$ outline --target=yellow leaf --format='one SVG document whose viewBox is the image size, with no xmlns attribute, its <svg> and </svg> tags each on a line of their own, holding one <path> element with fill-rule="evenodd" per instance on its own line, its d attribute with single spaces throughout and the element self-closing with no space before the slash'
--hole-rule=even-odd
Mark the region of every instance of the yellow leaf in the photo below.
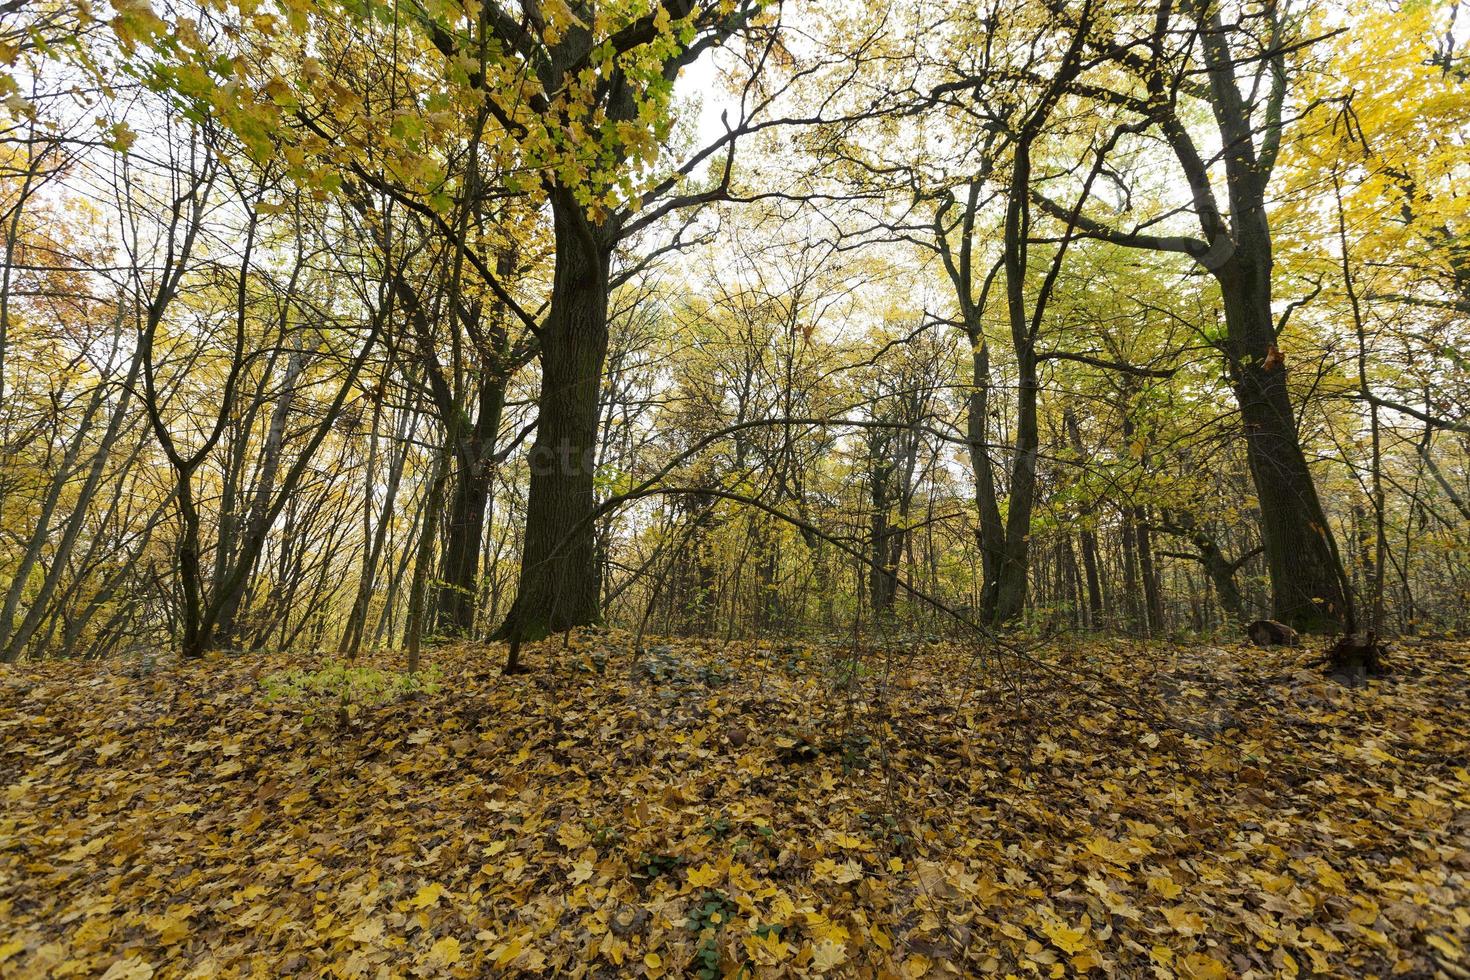
<svg viewBox="0 0 1470 980">
<path fill-rule="evenodd" d="M 817 972 L 826 972 L 842 964 L 847 958 L 846 944 L 830 939 L 824 939 L 814 944 L 811 965 Z"/>
<path fill-rule="evenodd" d="M 60 855 L 63 860 L 75 862 L 83 860 L 95 854 L 105 846 L 108 841 L 108 837 L 98 837 L 87 843 L 76 845 Z"/>
<path fill-rule="evenodd" d="M 1356 924 L 1366 926 L 1372 925 L 1379 918 L 1380 910 L 1376 903 L 1370 898 L 1359 896 L 1355 898 L 1356 906 L 1348 912 L 1348 918 Z"/>
<path fill-rule="evenodd" d="M 441 884 L 435 883 L 423 886 L 419 889 L 411 901 L 414 908 L 424 909 L 436 905 L 445 891 Z"/>
<path fill-rule="evenodd" d="M 100 980 L 149 980 L 154 974 L 154 968 L 146 961 L 135 957 L 116 961 L 101 976 Z"/>
<path fill-rule="evenodd" d="M 568 877 L 571 884 L 580 884 L 591 879 L 595 872 L 595 863 L 584 855 L 574 863 L 572 871 Z"/>
<path fill-rule="evenodd" d="M 568 850 L 584 848 L 590 841 L 590 836 L 579 823 L 569 821 L 562 824 L 557 833 L 557 841 Z"/>
<path fill-rule="evenodd" d="M 1199 913 L 1179 907 L 1164 908 L 1164 917 L 1174 930 L 1184 935 L 1194 935 L 1204 931 L 1205 923 Z"/>
<path fill-rule="evenodd" d="M 521 955 L 523 948 L 523 941 L 519 936 L 500 946 L 491 951 L 496 967 L 503 967 L 511 963 Z"/>
<path fill-rule="evenodd" d="M 1309 926 L 1301 930 L 1302 937 L 1320 946 L 1328 952 L 1335 952 L 1342 951 L 1345 947 L 1336 937 L 1317 926 Z"/>
<path fill-rule="evenodd" d="M 642 957 L 644 964 L 651 970 L 659 970 L 662 965 L 662 961 L 658 954 L 651 952 Z"/>
<path fill-rule="evenodd" d="M 1149 877 L 1147 884 L 1149 890 L 1154 892 L 1166 899 L 1173 899 L 1183 892 L 1183 888 L 1172 880 L 1172 878 L 1165 872 L 1161 874 Z"/>
<path fill-rule="evenodd" d="M 708 887 L 712 886 L 721 880 L 723 876 L 719 869 L 705 862 L 701 867 L 689 870 L 688 877 L 689 884 L 695 887 Z"/>
<path fill-rule="evenodd" d="M 1127 845 L 1100 835 L 1090 840 L 1086 846 L 1087 850 L 1109 862 L 1121 866 L 1125 866 L 1135 859 L 1135 855 Z"/>
<path fill-rule="evenodd" d="M 1462 949 L 1450 939 L 1436 934 L 1427 935 L 1427 942 L 1452 962 L 1458 962 L 1463 954 Z"/>
<path fill-rule="evenodd" d="M 1042 930 L 1054 944 L 1064 952 L 1070 955 L 1082 952 L 1090 946 L 1090 942 L 1084 930 L 1070 927 L 1059 921 L 1052 921 L 1042 924 Z"/>
<path fill-rule="evenodd" d="M 189 928 L 186 920 L 179 918 L 164 918 L 156 926 L 159 936 L 159 942 L 165 946 L 177 945 L 189 937 Z"/>
<path fill-rule="evenodd" d="M 1197 952 L 1188 955 L 1180 963 L 1179 976 L 1184 980 L 1225 980 L 1230 975 L 1223 964 L 1206 954 Z"/>
<path fill-rule="evenodd" d="M 904 960 L 903 968 L 904 976 L 911 978 L 919 978 L 927 976 L 931 969 L 932 961 L 922 954 L 915 953 Z"/>
<path fill-rule="evenodd" d="M 461 954 L 460 943 L 456 938 L 447 936 L 441 938 L 433 944 L 429 951 L 428 960 L 432 964 L 440 966 L 451 966 L 458 962 Z"/>
</svg>

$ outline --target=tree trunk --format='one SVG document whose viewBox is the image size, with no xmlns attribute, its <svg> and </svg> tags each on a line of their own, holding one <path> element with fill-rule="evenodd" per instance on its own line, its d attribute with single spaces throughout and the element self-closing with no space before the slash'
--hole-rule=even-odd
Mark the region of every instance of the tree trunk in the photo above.
<svg viewBox="0 0 1470 980">
<path fill-rule="evenodd" d="M 69 563 L 73 549 L 84 528 L 90 507 L 128 414 L 132 392 L 142 361 L 134 355 L 106 428 L 91 462 L 84 482 L 71 506 L 72 510 L 54 547 L 39 590 L 28 598 L 28 608 L 20 624 L 11 632 L 13 617 L 31 571 L 40 559 L 44 545 L 52 542 L 50 522 L 62 488 L 75 476 L 77 458 L 93 422 L 93 416 L 102 403 L 103 385 L 99 385 L 65 453 L 59 470 L 44 501 L 33 535 L 10 585 L 0 617 L 0 661 L 12 662 L 19 658 L 41 621 Z"/>
<path fill-rule="evenodd" d="M 553 291 L 549 311 L 542 328 L 542 376 L 536 437 L 530 453 L 530 482 L 519 588 L 511 610 L 495 635 L 514 644 L 599 621 L 599 583 L 593 515 L 595 504 L 594 472 L 600 380 L 608 345 L 609 237 L 588 218 L 567 190 L 560 189 L 552 194 L 556 252 Z"/>
<path fill-rule="evenodd" d="M 438 529 L 438 519 L 441 508 L 440 500 L 447 474 L 449 449 L 446 445 L 439 450 L 432 481 L 426 488 L 423 506 L 423 523 L 417 545 L 408 607 L 406 629 L 407 665 L 409 673 L 416 673 L 420 665 L 420 655 L 427 618 L 427 579 L 433 560 L 433 551 Z"/>
<path fill-rule="evenodd" d="M 369 486 L 364 489 L 364 536 L 366 545 L 355 598 L 338 647 L 339 652 L 354 660 L 360 649 L 377 577 L 377 572 L 387 539 L 387 535 L 396 507 L 397 497 L 409 448 L 418 428 L 417 404 L 411 404 L 401 412 L 395 437 L 396 446 L 390 446 L 389 472 L 384 492 L 384 503 L 375 526 L 369 527 L 374 475 L 370 466 L 368 472 Z"/>
<path fill-rule="evenodd" d="M 998 625 L 1019 617 L 1025 608 L 1027 586 L 1031 517 L 1036 481 L 1039 444 L 1037 401 L 1039 387 L 1032 329 L 1026 302 L 1027 238 L 1029 231 L 1029 216 L 1026 192 L 1030 185 L 1029 143 L 1023 140 L 1016 148 L 1005 229 L 1004 271 L 1008 314 L 1017 366 L 1017 411 L 1003 553 L 990 621 Z"/>
<path fill-rule="evenodd" d="M 1137 630 L 1139 623 L 1138 586 L 1136 552 L 1136 540 L 1132 520 L 1132 507 L 1122 507 L 1120 533 L 1123 564 L 1124 591 L 1122 603 L 1123 621 L 1127 630 Z"/>
<path fill-rule="evenodd" d="M 989 424 L 989 401 L 991 384 L 988 346 L 978 334 L 970 339 L 975 346 L 972 360 L 973 388 L 968 401 L 967 435 L 979 522 L 977 530 L 977 542 L 981 553 L 982 587 L 981 605 L 983 618 L 988 621 L 992 618 L 1004 550 L 1004 524 L 1000 512 L 992 461 L 987 443 Z"/>
<path fill-rule="evenodd" d="M 488 372 L 481 382 L 477 419 L 456 457 L 457 469 L 454 492 L 448 506 L 446 528 L 448 532 L 438 597 L 438 627 L 441 635 L 464 637 L 472 634 L 475 626 L 479 588 L 480 560 L 491 481 L 494 477 L 493 456 L 504 403 L 505 378 Z"/>
<path fill-rule="evenodd" d="M 1286 382 L 1286 369 L 1276 348 L 1271 306 L 1269 238 L 1264 244 L 1248 240 L 1239 243 L 1234 255 L 1216 272 L 1223 295 L 1233 385 L 1244 424 L 1248 459 L 1260 506 L 1262 536 L 1271 582 L 1274 617 L 1302 631 L 1338 631 L 1351 623 L 1352 611 L 1344 586 L 1339 556 L 1302 449 Z M 1263 218 L 1258 234 L 1265 234 Z"/>
<path fill-rule="evenodd" d="M 200 559 L 200 519 L 193 499 L 192 468 L 177 471 L 177 490 L 176 497 L 180 514 L 179 541 L 176 556 L 181 592 L 181 655 L 188 660 L 202 658 L 207 651 L 211 633 L 205 624 L 202 569 Z"/>
<path fill-rule="evenodd" d="M 700 635 L 710 636 L 714 634 L 719 594 L 719 570 L 715 551 L 717 544 L 713 537 L 717 524 L 714 498 L 697 497 L 695 505 L 698 511 L 695 520 L 697 530 L 690 549 L 694 557 L 694 593 L 689 611 Z"/>
<path fill-rule="evenodd" d="M 240 550 L 244 554 L 260 554 L 269 528 L 267 516 L 279 469 L 287 420 L 296 394 L 298 380 L 304 368 L 304 358 L 300 350 L 294 350 L 290 355 L 281 392 L 276 397 L 263 448 L 260 468 L 256 477 L 255 495 L 246 519 L 245 544 Z M 235 576 L 231 578 L 233 584 L 228 593 L 220 597 L 220 610 L 215 630 L 220 642 L 227 646 L 233 643 L 239 606 L 246 592 L 248 577 Z M 225 574 L 222 568 L 219 580 L 224 581 Z M 224 545 L 222 540 L 219 546 L 223 551 Z"/>
<path fill-rule="evenodd" d="M 871 561 L 868 571 L 871 610 L 875 619 L 891 614 L 896 592 L 896 564 L 891 559 L 891 540 L 896 532 L 889 524 L 890 484 L 893 467 L 888 458 L 889 438 L 885 433 L 870 439 L 869 456 Z"/>
<path fill-rule="evenodd" d="M 1153 559 L 1153 550 L 1146 507 L 1135 507 L 1133 525 L 1136 535 L 1139 567 L 1144 589 L 1146 621 L 1146 631 L 1150 636 L 1163 633 L 1163 608 L 1158 576 Z"/>
<path fill-rule="evenodd" d="M 1091 527 L 1084 525 L 1079 533 L 1081 554 L 1085 577 L 1089 615 L 1089 627 L 1095 630 L 1102 628 L 1104 611 L 1096 534 Z M 1064 422 L 1070 442 L 1079 462 L 1085 464 L 1087 460 L 1076 414 L 1069 407 L 1064 410 Z"/>
<path fill-rule="evenodd" d="M 1212 585 L 1221 608 L 1229 621 L 1243 624 L 1246 620 L 1243 598 L 1235 579 L 1235 572 L 1249 555 L 1233 563 L 1227 559 L 1210 531 L 1199 525 L 1195 517 L 1188 513 L 1173 515 L 1165 511 L 1159 527 L 1168 533 L 1186 537 L 1196 548 L 1198 554 L 1191 556 L 1201 564 Z"/>
<path fill-rule="evenodd" d="M 753 518 L 754 537 L 753 550 L 756 555 L 753 620 L 756 632 L 764 635 L 781 629 L 783 616 L 778 576 L 780 571 L 779 530 L 761 522 L 759 518 Z"/>
</svg>

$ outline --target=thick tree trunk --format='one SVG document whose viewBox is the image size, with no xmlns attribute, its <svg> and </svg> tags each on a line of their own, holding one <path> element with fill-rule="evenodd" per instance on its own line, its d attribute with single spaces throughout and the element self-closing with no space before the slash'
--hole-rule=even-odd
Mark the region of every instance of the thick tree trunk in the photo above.
<svg viewBox="0 0 1470 980">
<path fill-rule="evenodd" d="M 998 625 L 1020 617 L 1025 605 L 1029 556 L 1031 515 L 1034 501 L 1039 443 L 1036 399 L 1038 387 L 1034 361 L 1027 350 L 1023 356 L 1017 393 L 1018 411 L 1010 492 L 1008 499 L 1004 555 L 999 573 L 992 621 Z"/>
<path fill-rule="evenodd" d="M 594 471 L 600 381 L 608 346 L 609 250 L 605 237 L 566 190 L 552 194 L 556 251 L 553 291 L 548 315 L 542 326 L 542 376 L 536 437 L 530 453 L 530 481 L 519 589 L 510 612 L 495 635 L 516 643 L 599 621 L 599 577 L 592 516 L 595 506 Z"/>
<path fill-rule="evenodd" d="M 1351 624 L 1352 610 L 1344 586 L 1339 556 L 1299 440 L 1297 424 L 1287 388 L 1285 366 L 1276 346 L 1271 307 L 1269 239 L 1263 244 L 1249 240 L 1239 243 L 1234 255 L 1215 273 L 1221 285 L 1229 338 L 1230 369 L 1245 431 L 1248 459 L 1260 507 L 1262 536 L 1271 582 L 1274 617 L 1302 631 L 1334 632 Z"/>
<path fill-rule="evenodd" d="M 1035 491 L 1039 444 L 1037 402 L 1039 387 L 1032 325 L 1026 302 L 1026 281 L 1029 222 L 1027 190 L 1030 186 L 1029 141 L 1023 140 L 1016 148 L 1005 230 L 1004 272 L 1008 315 L 1017 367 L 1017 410 L 1007 511 L 1004 547 L 990 620 L 997 625 L 1020 617 L 1026 605 L 1031 517 Z"/>
</svg>

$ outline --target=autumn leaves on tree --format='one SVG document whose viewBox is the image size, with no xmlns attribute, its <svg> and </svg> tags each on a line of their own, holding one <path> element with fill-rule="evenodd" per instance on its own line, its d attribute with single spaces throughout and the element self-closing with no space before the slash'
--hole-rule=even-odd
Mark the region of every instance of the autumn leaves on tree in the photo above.
<svg viewBox="0 0 1470 980">
<path fill-rule="evenodd" d="M 1265 616 L 1327 634 L 1456 615 L 1463 517 L 1463 218 L 1452 194 L 1466 97 L 1456 44 L 1431 3 L 1399 22 L 1374 21 L 1397 67 L 1365 62 L 1330 15 L 1273 4 L 1021 4 L 884 13 L 725 1 L 466 5 L 297 2 L 187 10 L 121 3 L 104 22 L 80 8 L 6 10 L 7 260 L 0 318 L 6 401 L 40 410 L 48 389 L 27 379 L 64 283 L 89 339 L 73 342 L 77 368 L 51 388 L 52 444 L 12 419 L 5 464 L 20 490 L 1 634 L 7 658 L 44 653 L 70 632 L 116 648 L 156 634 L 190 654 L 313 634 L 348 653 L 382 639 L 417 651 L 429 637 L 531 641 L 574 626 L 662 619 L 673 630 L 832 628 L 845 621 L 965 622 L 988 629 L 1055 622 L 1158 634 Z M 108 264 L 76 225 L 44 238 L 50 212 L 86 200 L 127 262 Z M 121 569 L 81 560 L 94 510 L 125 548 Z M 97 496 L 110 478 L 154 486 L 146 506 L 124 515 Z M 698 382 L 722 360 L 746 366 L 721 392 Z M 1415 119 L 1432 120 L 1431 153 L 1404 153 Z M 67 99 L 80 82 L 103 93 L 86 119 Z M 681 98 L 679 83 L 699 76 L 703 108 Z M 1413 546 L 1424 520 L 1441 529 L 1430 551 Z M 86 182 L 103 159 L 115 166 L 107 186 Z M 927 366 L 915 376 L 896 351 L 906 346 Z"/>
</svg>

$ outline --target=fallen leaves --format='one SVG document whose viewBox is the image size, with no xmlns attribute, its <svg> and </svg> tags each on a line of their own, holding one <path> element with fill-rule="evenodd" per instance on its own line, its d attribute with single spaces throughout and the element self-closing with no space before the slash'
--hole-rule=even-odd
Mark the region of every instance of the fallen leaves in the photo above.
<svg viewBox="0 0 1470 980">
<path fill-rule="evenodd" d="M 445 893 L 443 886 L 437 883 L 431 883 L 418 889 L 410 903 L 415 909 L 424 909 L 432 907 L 438 904 L 441 898 Z"/>
<path fill-rule="evenodd" d="M 437 968 L 445 968 L 452 967 L 460 961 L 461 951 L 459 940 L 453 937 L 443 937 L 434 942 L 430 948 L 425 961 L 430 965 Z"/>
<path fill-rule="evenodd" d="M 526 677 L 500 678 L 496 650 L 438 649 L 443 691 L 364 707 L 341 729 L 332 713 L 263 702 L 254 676 L 310 665 L 291 655 L 221 660 L 132 679 L 94 664 L 23 665 L 0 674 L 0 975 L 130 977 L 274 975 L 473 977 L 488 973 L 673 976 L 741 969 L 764 975 L 1078 974 L 1204 978 L 1328 975 L 1424 975 L 1467 967 L 1470 788 L 1463 717 L 1470 647 L 1443 643 L 1413 656 L 1424 668 L 1351 692 L 1302 669 L 1305 652 L 1097 643 L 1042 655 L 1085 659 L 1103 672 L 1091 688 L 1056 684 L 1038 673 L 1022 699 L 976 697 L 964 650 L 924 649 L 904 674 L 835 691 L 821 651 L 694 643 L 664 648 L 656 675 L 631 669 L 622 640 L 583 637 L 565 657 L 559 641 L 527 649 L 543 669 Z"/>
<path fill-rule="evenodd" d="M 1041 930 L 1057 948 L 1069 955 L 1080 953 L 1092 945 L 1087 934 L 1088 920 L 1084 915 L 1081 928 L 1073 928 L 1055 919 L 1043 923 Z"/>
</svg>

